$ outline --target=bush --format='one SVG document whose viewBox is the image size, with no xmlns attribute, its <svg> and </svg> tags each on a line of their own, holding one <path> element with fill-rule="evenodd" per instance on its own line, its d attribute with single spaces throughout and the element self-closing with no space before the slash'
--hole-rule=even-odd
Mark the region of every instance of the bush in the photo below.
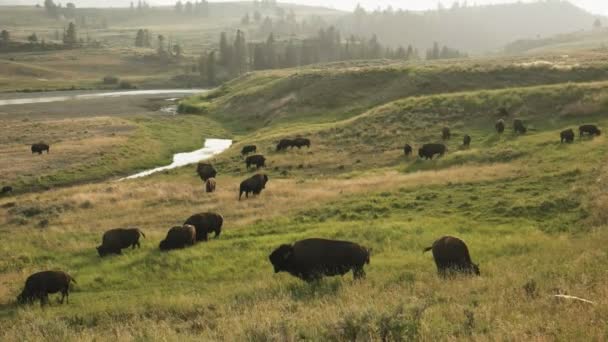
<svg viewBox="0 0 608 342">
<path fill-rule="evenodd" d="M 135 89 L 138 88 L 129 82 L 124 80 L 119 83 L 119 89 Z"/>
<path fill-rule="evenodd" d="M 115 76 L 108 75 L 103 78 L 103 84 L 112 85 L 118 84 L 119 82 L 119 78 Z"/>
</svg>

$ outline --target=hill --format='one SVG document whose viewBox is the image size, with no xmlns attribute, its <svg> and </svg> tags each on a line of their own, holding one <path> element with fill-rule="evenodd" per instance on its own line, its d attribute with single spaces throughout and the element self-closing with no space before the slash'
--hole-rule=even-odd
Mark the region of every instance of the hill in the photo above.
<svg viewBox="0 0 608 342">
<path fill-rule="evenodd" d="M 600 340 L 606 335 L 608 263 L 606 200 L 608 145 L 604 136 L 578 139 L 572 144 L 559 144 L 559 131 L 589 122 L 608 128 L 608 83 L 604 73 L 605 61 L 591 54 L 566 63 L 555 60 L 550 66 L 534 60 L 469 61 L 469 66 L 435 63 L 416 69 L 408 66 L 369 62 L 250 74 L 207 96 L 194 97 L 186 102 L 204 112 L 199 121 L 189 121 L 190 134 L 172 134 L 174 144 L 202 130 L 207 137 L 224 126 L 239 142 L 213 162 L 219 171 L 217 193 L 205 194 L 192 166 L 132 181 L 92 183 L 0 198 L 0 238 L 11 243 L 0 245 L 0 338 L 4 341 L 52 339 L 69 341 L 97 339 L 140 340 L 422 340 L 527 340 L 531 339 Z M 373 250 L 365 281 L 335 278 L 307 284 L 284 273 L 273 274 L 267 256 L 277 246 L 312 236 L 356 241 Z M 68 305 L 18 306 L 13 301 L 28 274 L 44 268 L 65 269 L 78 279 Z M 162 253 L 156 248 L 168 229 L 200 211 L 219 211 L 226 219 L 221 238 L 183 250 Z M 431 256 L 421 252 L 438 237 L 449 234 L 464 238 L 481 270 L 481 277 L 438 278 Z M 245 169 L 239 148 L 254 142 L 268 159 L 269 184 L 258 198 L 237 200 L 238 183 L 255 171 Z M 121 256 L 99 259 L 94 249 L 105 229 L 137 225 L 147 234 L 140 250 L 127 251 Z M 402 145 L 438 141 L 442 126 L 450 126 L 454 134 L 445 156 L 431 162 L 403 156 Z M 277 138 L 300 135 L 312 138 L 311 149 L 275 152 Z M 507 109 L 508 130 L 500 136 L 493 128 L 500 107 Z M 510 128 L 513 118 L 522 118 L 530 131 L 518 136 Z M 555 293 L 592 299 L 595 305 L 555 299 Z M 279 111 L 270 99 L 283 99 L 286 93 L 298 98 Z M 474 138 L 469 150 L 458 146 L 465 132 Z M 420 73 L 421 83 L 409 81 Z"/>
<path fill-rule="evenodd" d="M 411 44 L 421 50 L 431 48 L 434 41 L 466 52 L 481 53 L 496 51 L 508 43 L 520 39 L 552 36 L 558 34 L 590 29 L 596 17 L 566 1 L 540 1 L 538 2 L 522 2 L 482 6 L 458 6 L 448 9 L 421 12 L 399 11 L 378 11 L 367 13 L 361 9 L 341 19 L 337 25 L 343 32 L 366 36 L 373 32 L 385 44 L 406 46 Z"/>
</svg>

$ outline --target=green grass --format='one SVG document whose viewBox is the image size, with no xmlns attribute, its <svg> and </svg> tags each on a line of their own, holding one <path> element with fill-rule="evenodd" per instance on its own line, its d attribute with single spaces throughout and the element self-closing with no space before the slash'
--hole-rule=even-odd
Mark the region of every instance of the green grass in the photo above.
<svg viewBox="0 0 608 342">
<path fill-rule="evenodd" d="M 151 161 L 200 142 L 200 132 L 237 134 L 237 145 L 213 161 L 219 172 L 217 194 L 205 194 L 192 166 L 137 180 L 117 183 L 103 182 L 22 195 L 0 201 L 0 238 L 11 242 L 0 246 L 0 340 L 248 340 L 252 341 L 483 340 L 604 340 L 608 334 L 608 272 L 606 198 L 608 147 L 605 136 L 578 139 L 572 144 L 559 144 L 559 131 L 588 121 L 607 128 L 606 83 L 495 86 L 501 89 L 463 89 L 413 97 L 363 99 L 354 107 L 339 99 L 334 109 L 325 102 L 295 107 L 293 117 L 267 121 L 261 130 L 243 121 L 244 98 L 286 87 L 284 77 L 266 74 L 257 90 L 237 82 L 195 101 L 209 102 L 208 114 L 161 119 L 145 117 L 130 120 L 138 127 L 125 153 Z M 350 275 L 307 284 L 284 273 L 273 274 L 267 255 L 279 245 L 310 237 L 323 237 L 355 241 L 372 249 L 371 265 L 366 266 L 367 279 L 355 283 Z M 17 306 L 13 301 L 28 274 L 47 267 L 66 270 L 78 279 L 69 305 Z M 160 253 L 156 247 L 168 228 L 201 211 L 218 211 L 226 217 L 222 238 L 179 251 Z M 482 277 L 439 279 L 431 255 L 421 251 L 441 235 L 456 235 L 468 243 L 473 260 L 480 265 Z M 268 159 L 270 183 L 259 198 L 237 201 L 238 183 L 248 175 L 238 151 L 253 142 Z M 123 256 L 100 259 L 94 249 L 106 229 L 138 225 L 147 235 L 140 250 L 126 251 Z M 401 155 L 404 142 L 419 144 L 438 140 L 441 126 L 449 125 L 455 134 L 446 157 L 425 162 Z M 492 129 L 499 106 L 507 106 L 515 117 L 523 118 L 531 130 L 520 137 L 507 130 L 501 137 Z M 305 134 L 314 141 L 311 149 L 275 153 L 273 146 L 279 137 Z M 594 301 L 595 305 L 556 300 L 554 294 L 574 295 Z M 466 150 L 458 147 L 465 132 L 473 136 L 472 147 Z M 546 84 L 565 76 L 547 71 Z M 248 75 L 240 81 L 255 86 L 257 75 Z M 309 123 L 325 107 L 329 116 Z M 219 121 L 207 127 L 210 117 Z"/>
</svg>

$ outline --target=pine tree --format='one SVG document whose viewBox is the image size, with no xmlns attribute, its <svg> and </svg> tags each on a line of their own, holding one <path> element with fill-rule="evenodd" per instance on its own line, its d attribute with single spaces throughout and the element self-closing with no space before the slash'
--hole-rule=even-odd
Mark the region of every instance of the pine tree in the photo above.
<svg viewBox="0 0 608 342">
<path fill-rule="evenodd" d="M 73 22 L 69 22 L 68 28 L 63 38 L 63 43 L 68 46 L 73 46 L 77 45 L 78 41 L 77 34 L 76 26 Z"/>
<path fill-rule="evenodd" d="M 10 35 L 9 31 L 5 30 L 2 30 L 0 33 L 0 41 L 3 43 L 8 43 L 10 40 Z"/>
<path fill-rule="evenodd" d="M 274 35 L 275 34 L 271 33 L 268 38 L 266 42 L 266 47 L 265 51 L 266 59 L 266 67 L 270 69 L 273 69 L 277 67 L 276 57 L 275 44 L 275 40 Z"/>
<path fill-rule="evenodd" d="M 231 59 L 230 48 L 229 48 L 227 36 L 225 32 L 222 32 L 220 35 L 219 54 L 220 52 L 219 60 L 219 64 L 227 68 L 230 64 Z"/>
<path fill-rule="evenodd" d="M 207 59 L 207 80 L 208 84 L 212 86 L 216 84 L 216 62 L 215 51 L 212 51 L 209 55 Z"/>
<path fill-rule="evenodd" d="M 179 1 L 175 4 L 175 11 L 178 13 L 182 13 L 184 9 L 183 2 L 182 4 L 181 0 L 177 0 Z"/>
<path fill-rule="evenodd" d="M 246 42 L 244 34 L 241 30 L 237 30 L 237 32 L 234 44 L 234 71 L 240 75 L 244 72 L 246 68 L 247 56 L 247 49 Z"/>
<path fill-rule="evenodd" d="M 34 43 L 35 45 L 38 41 L 38 38 L 36 34 L 37 33 L 32 33 L 31 35 L 27 37 L 28 42 L 33 45 Z"/>
<path fill-rule="evenodd" d="M 145 46 L 144 39 L 145 41 L 145 34 L 143 29 L 139 29 L 137 32 L 135 40 L 135 46 L 137 47 L 141 47 Z"/>
</svg>

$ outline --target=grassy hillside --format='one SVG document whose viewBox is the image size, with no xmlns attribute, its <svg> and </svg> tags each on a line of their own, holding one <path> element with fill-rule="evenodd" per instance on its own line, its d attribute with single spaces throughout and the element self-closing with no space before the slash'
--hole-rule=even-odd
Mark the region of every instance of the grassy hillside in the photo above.
<svg viewBox="0 0 608 342">
<path fill-rule="evenodd" d="M 358 115 L 376 106 L 405 97 L 488 89 L 497 89 L 569 82 L 583 82 L 607 79 L 608 64 L 602 62 L 598 53 L 588 53 L 577 57 L 560 56 L 544 57 L 541 64 L 533 57 L 504 60 L 468 60 L 421 64 L 409 64 L 390 62 L 368 62 L 340 63 L 301 68 L 301 69 L 252 73 L 228 83 L 215 93 L 201 97 L 194 97 L 182 103 L 183 111 L 208 113 L 212 118 L 222 122 L 230 129 L 239 132 L 250 132 L 264 127 L 282 125 L 314 124 L 337 121 Z"/>
<path fill-rule="evenodd" d="M 0 245 L 0 339 L 8 341 L 46 339 L 68 341 L 96 339 L 141 340 L 224 340 L 279 341 L 308 340 L 355 341 L 378 340 L 604 340 L 608 333 L 608 316 L 607 227 L 608 145 L 605 136 L 578 139 L 572 144 L 559 144 L 559 131 L 586 122 L 608 127 L 607 82 L 581 82 L 601 79 L 602 68 L 529 68 L 511 63 L 511 77 L 492 64 L 470 67 L 471 75 L 456 66 L 444 66 L 444 73 L 421 72 L 423 80 L 443 80 L 442 87 L 412 83 L 392 66 L 298 71 L 296 75 L 269 73 L 249 75 L 190 105 L 205 106 L 207 114 L 200 117 L 239 132 L 237 145 L 213 161 L 220 172 L 217 193 L 205 194 L 192 166 L 129 182 L 89 184 L 0 199 L 0 237 L 12 243 Z M 355 283 L 350 275 L 306 284 L 284 273 L 274 274 L 266 256 L 276 247 L 308 236 L 351 240 L 372 248 L 371 264 L 366 267 L 367 280 Z M 18 307 L 13 301 L 28 273 L 47 268 L 65 269 L 78 279 L 69 305 Z M 217 211 L 226 217 L 222 238 L 179 251 L 161 253 L 156 249 L 168 228 L 201 211 Z M 480 263 L 481 277 L 444 280 L 438 277 L 430 254 L 421 254 L 436 238 L 449 233 L 467 241 L 474 261 Z M 259 198 L 237 201 L 238 183 L 248 175 L 238 151 L 244 143 L 256 143 L 269 160 L 270 183 Z M 104 230 L 124 226 L 138 226 L 147 233 L 141 249 L 101 260 L 94 252 Z M 399 148 L 406 142 L 418 145 L 439 140 L 440 127 L 450 126 L 454 132 L 447 156 L 431 162 L 404 158 Z M 277 138 L 296 135 L 312 137 L 312 148 L 278 153 L 272 151 Z M 508 130 L 500 137 L 493 129 L 497 107 L 509 109 Z M 279 110 L 259 98 L 276 99 L 293 92 L 300 99 Z M 529 133 L 518 137 L 509 130 L 514 117 L 525 119 Z M 594 305 L 554 298 L 557 293 L 592 299 Z M 471 149 L 461 149 L 458 145 L 464 132 L 473 136 Z M 312 101 L 321 84 L 331 95 Z M 163 135 L 167 141 L 181 141 L 182 137 Z M 165 132 L 165 123 L 158 123 L 158 132 Z M 484 73 L 476 69 L 500 70 L 496 73 Z M 255 114 L 261 122 L 249 126 Z M 559 83 L 574 79 L 580 83 Z"/>
</svg>

